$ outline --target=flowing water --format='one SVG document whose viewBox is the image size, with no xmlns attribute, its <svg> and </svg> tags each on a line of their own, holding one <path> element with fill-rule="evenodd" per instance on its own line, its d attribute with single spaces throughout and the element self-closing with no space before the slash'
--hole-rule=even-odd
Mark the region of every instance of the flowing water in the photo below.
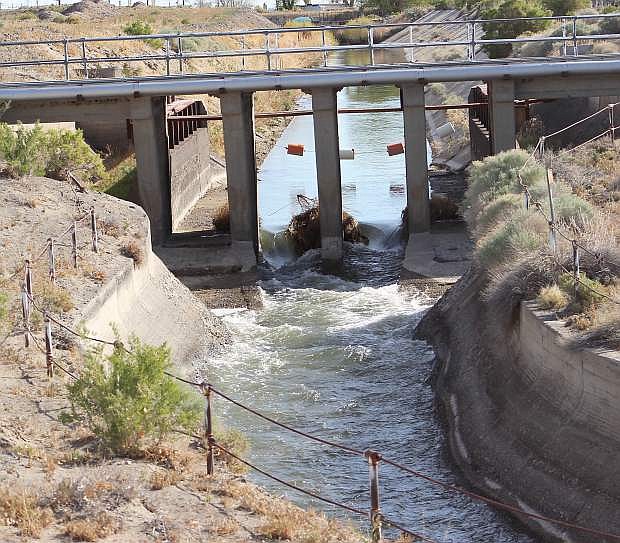
<svg viewBox="0 0 620 543">
<path fill-rule="evenodd" d="M 364 223 L 371 236 L 371 246 L 347 246 L 343 274 L 338 277 L 321 273 L 318 252 L 312 251 L 295 261 L 277 244 L 268 244 L 298 210 L 296 194 L 316 195 L 314 156 L 288 157 L 282 147 L 289 143 L 305 143 L 307 148 L 313 148 L 312 118 L 296 117 L 260 171 L 260 199 L 264 246 L 272 266 L 263 271 L 264 308 L 257 311 L 224 311 L 224 318 L 235 337 L 232 347 L 211 363 L 211 380 L 217 386 L 248 405 L 302 430 L 361 449 L 373 448 L 434 477 L 450 483 L 458 482 L 449 461 L 429 382 L 432 371 L 433 352 L 427 344 L 413 339 L 413 330 L 427 308 L 426 300 L 398 292 L 397 280 L 403 249 L 386 247 L 405 204 L 405 193 L 394 187 L 405 185 L 403 156 L 387 158 L 385 144 L 403 140 L 400 114 L 368 114 L 340 116 L 341 147 L 356 148 L 356 160 L 343 163 L 343 206 Z M 274 427 L 237 408 L 216 400 L 215 416 L 226 425 L 241 429 L 251 441 L 250 460 L 262 468 L 309 490 L 362 509 L 368 509 L 368 475 L 365 460 L 314 443 Z M 506 518 L 488 507 L 383 466 L 381 470 L 381 503 L 383 512 L 393 520 L 444 543 L 492 542 L 525 543 L 532 539 L 512 528 Z M 339 95 L 340 107 L 391 106 L 398 104 L 397 91 L 389 87 L 345 89 Z M 258 483 L 303 505 L 343 514 L 256 475 L 249 475 Z"/>
</svg>

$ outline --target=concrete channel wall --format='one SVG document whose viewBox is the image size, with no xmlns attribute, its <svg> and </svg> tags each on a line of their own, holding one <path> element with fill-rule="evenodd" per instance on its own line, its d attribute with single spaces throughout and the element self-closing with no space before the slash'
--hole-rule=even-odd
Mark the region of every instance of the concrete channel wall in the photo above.
<svg viewBox="0 0 620 543">
<path fill-rule="evenodd" d="M 186 215 L 203 195 L 213 186 L 215 173 L 210 156 L 210 148 L 208 128 L 198 128 L 192 134 L 170 149 L 170 184 L 172 227 L 176 228 Z"/>
<path fill-rule="evenodd" d="M 512 307 L 490 307 L 480 296 L 487 286 L 484 277 L 471 270 L 438 301 L 418 326 L 417 337 L 428 340 L 434 347 L 437 357 L 435 390 L 444 411 L 448 443 L 453 459 L 471 485 L 488 495 L 526 511 L 613 533 L 620 533 L 620 375 L 619 354 L 600 350 L 572 350 L 564 326 L 528 302 Z M 521 521 L 542 536 L 541 541 L 593 543 L 607 543 L 608 539 L 517 514 Z"/>
<path fill-rule="evenodd" d="M 94 336 L 112 341 L 116 339 L 114 327 L 119 332 L 121 340 L 127 341 L 130 335 L 135 335 L 145 342 L 154 345 L 165 343 L 170 347 L 174 366 L 179 368 L 179 373 L 190 374 L 193 368 L 201 367 L 208 353 L 218 350 L 227 340 L 228 334 L 222 322 L 215 316 L 174 276 L 151 250 L 150 236 L 143 238 L 143 261 L 135 267 L 130 259 L 124 268 L 110 277 L 81 313 L 80 322 L 73 325 L 83 324 Z"/>
</svg>

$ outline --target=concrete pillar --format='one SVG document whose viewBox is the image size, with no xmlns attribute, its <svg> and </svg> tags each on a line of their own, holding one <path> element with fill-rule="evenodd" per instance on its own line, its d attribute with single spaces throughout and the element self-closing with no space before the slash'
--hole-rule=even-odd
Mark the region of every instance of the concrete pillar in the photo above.
<svg viewBox="0 0 620 543">
<path fill-rule="evenodd" d="M 428 232 L 430 228 L 430 216 L 429 185 L 427 149 L 424 84 L 415 83 L 401 86 L 401 102 L 403 111 L 404 127 L 407 198 L 409 234 Z"/>
<path fill-rule="evenodd" d="M 515 148 L 516 136 L 515 111 L 514 104 L 514 81 L 505 79 L 507 80 L 496 80 L 488 82 L 489 109 L 490 115 L 490 129 L 492 153 L 495 154 Z"/>
<path fill-rule="evenodd" d="M 241 92 L 228 92 L 220 95 L 220 102 L 223 124 L 230 217 L 230 227 L 232 243 L 238 246 L 251 246 L 256 255 L 259 250 L 257 186 L 257 174 L 255 154 L 255 143 L 253 101 L 253 94 Z"/>
<path fill-rule="evenodd" d="M 134 146 L 137 168 L 138 191 L 141 204 L 150 219 L 152 241 L 154 245 L 161 244 L 171 235 L 170 181 L 165 97 L 137 99 L 132 103 L 130 113 L 132 122 Z"/>
<path fill-rule="evenodd" d="M 320 212 L 321 246 L 322 260 L 327 263 L 337 263 L 342 260 L 343 244 L 341 175 L 339 149 L 337 98 L 338 89 L 334 88 L 312 89 L 312 101 L 316 165 Z"/>
</svg>

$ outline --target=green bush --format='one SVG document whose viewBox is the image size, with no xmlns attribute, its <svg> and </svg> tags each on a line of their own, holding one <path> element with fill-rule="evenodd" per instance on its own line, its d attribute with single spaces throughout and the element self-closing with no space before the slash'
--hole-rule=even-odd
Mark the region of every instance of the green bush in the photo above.
<svg viewBox="0 0 620 543">
<path fill-rule="evenodd" d="M 552 13 L 536 0 L 506 0 L 498 4 L 489 4 L 481 10 L 480 16 L 484 19 L 539 17 L 547 16 Z M 540 21 L 522 20 L 518 21 L 496 23 L 492 22 L 483 24 L 484 34 L 485 39 L 510 39 L 528 33 L 541 32 L 549 26 L 550 22 L 546 20 Z M 512 44 L 485 44 L 484 49 L 491 58 L 500 58 L 510 56 L 512 52 Z"/>
<path fill-rule="evenodd" d="M 374 23 L 376 19 L 367 16 L 363 16 L 351 20 L 346 23 L 345 29 L 334 31 L 334 35 L 339 44 L 364 44 L 368 43 L 368 32 L 367 28 L 360 28 L 346 29 L 346 26 L 369 25 Z"/>
<path fill-rule="evenodd" d="M 554 16 L 558 16 L 576 13 L 579 10 L 592 7 L 591 0 L 543 0 L 544 7 L 550 10 Z"/>
<path fill-rule="evenodd" d="M 513 214 L 524 209 L 525 202 L 523 194 L 511 194 L 503 195 L 492 201 L 485 206 L 476 217 L 472 217 L 470 221 L 470 227 L 475 230 L 477 237 L 491 230 L 501 222 L 508 220 Z"/>
<path fill-rule="evenodd" d="M 568 189 L 563 189 L 568 192 L 563 192 L 554 197 L 554 208 L 556 220 L 562 221 L 569 224 L 575 224 L 583 227 L 584 220 L 593 217 L 594 210 L 591 204 L 573 193 L 568 191 Z M 556 185 L 556 187 L 563 185 Z"/>
<path fill-rule="evenodd" d="M 152 34 L 154 33 L 152 26 L 146 21 L 137 20 L 132 22 L 123 29 L 123 32 L 128 35 L 135 36 L 140 36 Z M 161 48 L 163 44 L 163 39 L 148 38 L 143 40 L 142 40 L 150 46 L 156 49 Z"/>
<path fill-rule="evenodd" d="M 600 21 L 599 26 L 601 33 L 606 34 L 616 34 L 620 33 L 620 12 L 617 17 L 613 17 L 602 19 Z M 618 12 L 618 8 L 614 7 L 610 12 L 613 13 Z M 605 10 L 602 11 L 606 14 Z"/>
<path fill-rule="evenodd" d="M 184 52 L 192 52 L 203 51 L 207 49 L 207 42 L 204 38 L 194 37 L 181 38 L 182 48 Z M 178 39 L 174 38 L 175 39 L 170 39 L 170 47 L 174 52 L 178 52 Z M 161 32 L 163 34 L 177 34 L 179 30 L 162 29 Z"/>
<path fill-rule="evenodd" d="M 522 169 L 521 178 L 532 190 L 545 182 L 545 169 L 534 160 L 530 160 L 525 168 L 523 167 L 529 157 L 528 152 L 521 150 L 501 152 L 482 161 L 474 162 L 469 170 L 470 184 L 465 195 L 466 209 L 465 216 L 468 222 L 475 222 L 475 218 L 485 205 L 500 196 L 511 193 L 520 193 L 522 190 L 519 183 L 518 171 Z"/>
<path fill-rule="evenodd" d="M 0 329 L 8 318 L 8 296 L 5 292 L 0 292 Z"/>
<path fill-rule="evenodd" d="M 513 216 L 511 220 L 500 226 L 479 242 L 476 254 L 478 260 L 482 267 L 489 270 L 521 256 L 525 253 L 530 253 L 539 250 L 547 240 L 547 224 L 541 216 L 533 211 L 524 211 Z"/>
<path fill-rule="evenodd" d="M 75 171 L 80 178 L 88 182 L 105 177 L 105 170 L 101 157 L 90 148 L 83 138 L 83 133 L 79 131 L 56 129 L 45 130 L 38 124 L 31 129 L 19 125 L 15 131 L 5 123 L 0 123 L 0 157 L 6 162 L 8 173 L 14 176 L 24 176 L 28 175 L 41 176 L 46 175 L 53 178 L 62 179 L 66 170 Z"/>
<path fill-rule="evenodd" d="M 579 276 L 579 283 L 577 293 L 577 300 L 581 305 L 584 310 L 604 301 L 607 294 L 607 288 L 598 281 L 588 278 L 585 273 L 581 272 Z M 565 292 L 571 295 L 575 292 L 575 284 L 573 274 L 569 273 L 563 273 L 559 278 L 558 283 L 559 287 Z"/>
<path fill-rule="evenodd" d="M 148 442 L 159 442 L 177 428 L 190 432 L 195 430 L 201 418 L 202 407 L 197 397 L 164 372 L 172 369 L 169 347 L 164 345 L 157 347 L 141 343 L 136 337 L 130 340 L 130 353 L 121 348 L 116 348 L 112 354 L 104 357 L 100 350 L 91 352 L 86 359 L 85 366 L 78 379 L 67 387 L 72 413 L 64 418 L 84 423 L 102 442 L 104 446 L 116 453 L 129 453 L 137 451 Z"/>
</svg>

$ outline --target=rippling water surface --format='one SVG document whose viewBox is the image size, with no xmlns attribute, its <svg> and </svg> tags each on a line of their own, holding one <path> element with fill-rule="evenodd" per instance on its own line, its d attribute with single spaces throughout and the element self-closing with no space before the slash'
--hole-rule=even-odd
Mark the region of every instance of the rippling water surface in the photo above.
<svg viewBox="0 0 620 543">
<path fill-rule="evenodd" d="M 394 159 L 375 151 L 402 137 L 402 121 L 399 114 L 342 116 L 339 124 L 343 146 L 355 146 L 360 152 L 360 160 L 343 164 L 343 205 L 370 228 L 371 247 L 347 247 L 342 277 L 321 274 L 317 251 L 294 261 L 269 246 L 273 234 L 285 227 L 292 214 L 298 212 L 295 194 L 316 195 L 314 155 L 298 159 L 285 156 L 283 145 L 304 142 L 313 147 L 311 118 L 297 117 L 261 169 L 260 192 L 264 247 L 273 266 L 264 272 L 261 284 L 266 305 L 259 311 L 229 311 L 224 317 L 234 336 L 233 346 L 211 363 L 211 381 L 239 400 L 283 422 L 312 433 L 362 449 L 373 448 L 434 477 L 450 483 L 458 482 L 446 455 L 445 442 L 435 409 L 430 380 L 434 355 L 428 344 L 413 339 L 413 331 L 427 307 L 427 300 L 398 292 L 397 279 L 402 255 L 399 249 L 385 250 L 399 219 L 406 197 L 393 186 L 405 183 L 402 157 Z M 219 400 L 215 402 L 215 413 L 226 425 L 241 429 L 251 441 L 250 460 L 270 472 L 319 494 L 364 509 L 368 508 L 368 471 L 364 460 L 287 433 Z M 532 539 L 512 528 L 506 518 L 487 507 L 381 466 L 381 498 L 384 514 L 416 531 L 445 543 L 527 543 Z M 393 106 L 399 102 L 394 87 L 346 89 L 339 96 L 340 107 Z M 298 503 L 341 514 L 256 475 L 249 477 Z"/>
</svg>

